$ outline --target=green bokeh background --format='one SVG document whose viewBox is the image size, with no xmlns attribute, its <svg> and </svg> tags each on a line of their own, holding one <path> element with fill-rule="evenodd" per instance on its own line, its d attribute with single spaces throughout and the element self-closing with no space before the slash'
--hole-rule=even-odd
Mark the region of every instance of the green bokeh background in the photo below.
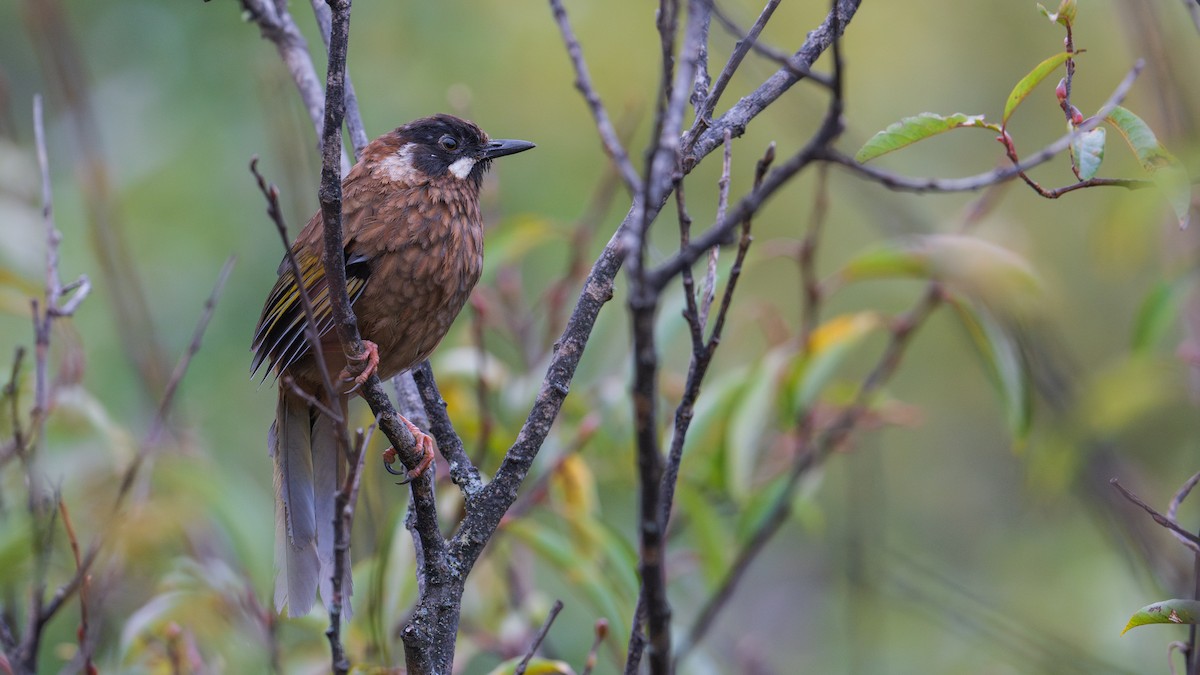
<svg viewBox="0 0 1200 675">
<path fill-rule="evenodd" d="M 1050 202 L 1015 184 L 973 233 L 1024 256 L 1042 281 L 1034 333 L 1077 389 L 1060 414 L 1041 400 L 1028 441 L 1016 443 L 979 359 L 951 312 L 941 311 L 918 334 L 887 394 L 904 423 L 860 433 L 850 452 L 834 454 L 807 485 L 794 518 L 757 562 L 701 652 L 683 665 L 685 672 L 958 673 L 1165 672 L 1167 643 L 1184 637 L 1183 628 L 1146 627 L 1120 637 L 1127 616 L 1144 604 L 1189 592 L 1184 551 L 1106 486 L 1115 475 L 1160 509 L 1196 469 L 1195 375 L 1175 355 L 1188 319 L 1182 303 L 1165 336 L 1137 359 L 1129 355 L 1140 306 L 1156 284 L 1185 279 L 1195 265 L 1195 228 L 1182 233 L 1153 191 L 1083 190 Z M 162 625 L 141 626 L 150 637 L 139 643 L 127 620 L 188 572 L 188 560 L 210 561 L 193 575 L 216 583 L 215 559 L 270 604 L 274 499 L 264 438 L 274 404 L 272 387 L 248 381 L 249 337 L 280 258 L 280 245 L 246 165 L 253 155 L 282 192 L 285 215 L 294 229 L 315 212 L 318 164 L 311 126 L 275 50 L 231 1 L 60 0 L 84 63 L 113 206 L 150 304 L 157 338 L 173 361 L 184 349 L 225 257 L 238 262 L 180 392 L 169 441 L 157 450 L 119 534 L 111 533 L 96 587 L 104 672 L 154 672 Z M 517 294 L 530 303 L 562 274 L 573 231 L 607 166 L 548 6 L 533 1 L 360 2 L 353 6 L 349 67 L 370 136 L 417 117 L 444 110 L 470 117 L 494 136 L 532 139 L 537 150 L 497 163 L 485 192 L 490 258 L 482 286 L 495 289 L 520 278 Z M 41 0 L 0 2 L 0 64 L 4 141 L 0 143 L 0 260 L 5 271 L 0 355 L 32 342 L 24 284 L 42 284 L 43 247 L 30 98 L 43 92 L 64 278 L 87 273 L 97 285 L 73 321 L 87 354 L 82 386 L 94 403 L 67 405 L 51 427 L 42 468 L 62 491 L 85 543 L 97 533 L 118 474 L 149 425 L 155 408 L 120 345 L 110 298 L 89 242 L 77 137 L 28 19 Z M 1062 32 L 1024 1 L 914 2 L 865 3 L 845 37 L 847 133 L 838 146 L 850 154 L 875 130 L 920 111 L 983 113 L 997 120 L 1012 83 L 1061 45 Z M 1138 56 L 1149 63 L 1125 104 L 1143 116 L 1195 175 L 1197 87 L 1187 72 L 1200 58 L 1200 36 L 1180 2 L 1084 2 L 1074 31 L 1081 55 L 1072 99 L 1087 113 L 1099 106 Z M 598 414 L 601 430 L 582 454 L 599 488 L 597 520 L 631 543 L 636 531 L 622 278 L 572 386 L 573 405 L 543 454 L 559 457 L 586 413 Z M 755 222 L 755 243 L 713 374 L 738 378 L 799 324 L 800 286 L 791 254 L 810 218 L 816 171 L 808 171 L 771 201 Z M 597 614 L 566 571 L 510 542 L 493 548 L 535 585 L 521 606 L 505 606 L 505 575 L 486 569 L 464 616 L 464 634 L 499 636 L 462 649 L 463 672 L 482 672 L 523 645 L 555 596 L 569 604 L 549 642 L 550 651 L 580 668 Z M 567 4 L 598 90 L 615 118 L 635 120 L 630 150 L 640 167 L 658 77 L 653 3 L 616 0 Z M 977 195 L 916 196 L 889 192 L 835 168 L 830 171 L 830 212 L 818 265 L 826 275 L 859 250 L 902 235 L 953 231 Z M 236 610 L 191 599 L 172 618 L 214 672 L 260 672 L 269 666 L 266 642 Z M 748 190 L 755 160 L 772 140 L 786 158 L 814 131 L 826 104 L 822 90 L 801 83 L 760 116 L 734 145 L 733 195 Z M 959 176 L 990 170 L 1002 157 L 990 135 L 964 130 L 883 158 L 878 164 L 909 176 Z M 486 343 L 510 375 L 495 396 L 503 417 L 488 470 L 531 401 L 540 364 L 524 365 L 512 334 L 492 325 Z M 355 537 L 370 552 L 396 534 L 406 497 L 371 468 Z M 14 463 L 4 467 L 0 584 L 29 577 L 19 516 L 24 493 Z M 919 282 L 889 280 L 852 286 L 829 301 L 825 317 L 861 309 L 900 312 L 922 292 Z M 471 406 L 470 333 L 465 313 L 433 361 L 452 405 Z M 1010 127 L 1019 147 L 1029 153 L 1064 132 L 1049 82 L 1032 94 Z M 681 537 L 671 559 L 676 621 L 685 628 L 712 580 L 700 574 L 694 543 Z M 319 616 L 281 625 L 284 672 L 320 671 L 326 649 Z M 677 286 L 661 315 L 667 404 L 677 400 L 688 354 Z M 780 6 L 763 39 L 794 50 L 825 13 L 827 3 L 795 2 Z M 712 221 L 719 167 L 715 157 L 688 179 L 689 206 L 698 228 Z M 74 653 L 75 606 L 53 624 L 43 652 L 43 672 L 55 672 Z M 755 87 L 777 67 L 751 55 L 718 111 Z M 1134 159 L 1112 133 L 1103 175 L 1141 177 Z M 396 665 L 400 652 L 369 653 L 366 627 L 356 623 L 351 646 L 363 664 Z M 875 338 L 839 374 L 850 385 L 862 378 L 884 343 Z M 619 194 L 588 247 L 593 258 L 625 212 Z M 660 219 L 653 257 L 670 256 L 676 232 L 670 210 Z M 1048 186 L 1071 182 L 1063 158 L 1032 172 Z M 312 47 L 320 45 L 306 2 L 291 6 Z M 735 40 L 714 25 L 712 63 L 721 64 Z M 759 7 L 737 0 L 721 6 L 747 26 Z M 1129 529 L 1149 532 L 1151 566 L 1136 554 Z M 53 581 L 73 568 L 64 550 L 51 571 Z M 394 579 L 408 578 L 408 560 L 392 560 Z M 1196 508 L 1185 503 L 1179 519 L 1194 528 Z M 548 508 L 533 519 L 551 529 L 557 514 Z M 597 672 L 619 672 L 607 652 Z M 765 485 L 770 464 L 754 473 Z"/>
</svg>

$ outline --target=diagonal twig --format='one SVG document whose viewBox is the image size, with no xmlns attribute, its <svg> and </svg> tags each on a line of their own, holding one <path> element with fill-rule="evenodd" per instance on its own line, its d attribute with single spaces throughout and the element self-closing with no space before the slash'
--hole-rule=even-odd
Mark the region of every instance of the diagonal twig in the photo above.
<svg viewBox="0 0 1200 675">
<path fill-rule="evenodd" d="M 1186 547 L 1195 553 L 1200 555 L 1200 537 L 1190 532 L 1178 524 L 1175 520 L 1160 513 L 1122 485 L 1115 477 L 1108 482 L 1127 499 L 1145 511 L 1157 523 L 1167 529 Z"/>
<path fill-rule="evenodd" d="M 633 166 L 628 154 L 621 142 L 601 99 L 593 86 L 587 65 L 582 54 L 582 49 L 572 28 L 561 0 L 550 0 L 550 5 L 576 74 L 575 86 L 585 98 L 593 117 L 605 151 L 612 161 L 635 202 L 641 191 L 641 180 Z"/>
<path fill-rule="evenodd" d="M 542 626 L 536 634 L 530 646 L 522 660 L 514 667 L 513 675 L 524 675 L 525 671 L 536 652 L 546 637 L 553 623 L 564 606 L 562 600 L 556 600 Z"/>
</svg>

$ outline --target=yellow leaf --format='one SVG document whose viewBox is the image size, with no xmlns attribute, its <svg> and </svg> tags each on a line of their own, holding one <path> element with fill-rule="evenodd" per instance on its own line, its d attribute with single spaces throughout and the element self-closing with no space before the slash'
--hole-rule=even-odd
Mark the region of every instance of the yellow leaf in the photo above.
<svg viewBox="0 0 1200 675">
<path fill-rule="evenodd" d="M 552 477 L 552 483 L 554 490 L 565 510 L 568 518 L 575 519 L 594 513 L 597 502 L 595 480 L 590 468 L 578 454 L 570 454 L 561 461 Z"/>
</svg>

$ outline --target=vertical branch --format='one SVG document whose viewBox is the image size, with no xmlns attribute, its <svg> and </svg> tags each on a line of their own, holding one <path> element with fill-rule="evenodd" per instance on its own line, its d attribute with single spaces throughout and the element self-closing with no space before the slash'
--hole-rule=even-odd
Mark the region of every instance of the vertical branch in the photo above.
<svg viewBox="0 0 1200 675">
<path fill-rule="evenodd" d="M 635 369 L 632 388 L 639 483 L 639 562 L 642 581 L 638 615 L 632 622 L 636 634 L 644 610 L 650 673 L 665 674 L 671 671 L 670 603 L 667 596 L 661 486 L 666 468 L 658 439 L 657 398 L 658 365 L 654 326 L 663 286 L 647 282 L 645 258 L 650 226 L 658 206 L 682 180 L 679 151 L 682 120 L 707 39 L 709 13 L 701 8 L 702 0 L 690 0 L 681 67 L 674 69 L 673 52 L 679 4 L 665 0 L 660 5 L 658 21 L 663 54 L 661 91 L 651 146 L 647 154 L 647 169 L 642 193 L 645 197 L 635 226 L 636 248 L 631 255 L 629 308 L 632 316 L 632 336 Z M 626 664 L 626 671 L 641 657 L 631 649 Z"/>
<path fill-rule="evenodd" d="M 34 407 L 31 414 L 29 446 L 17 451 L 24 464 L 27 505 L 31 520 L 31 531 L 34 560 L 34 579 L 30 595 L 24 635 L 16 654 L 18 667 L 28 672 L 36 672 L 38 654 L 45 615 L 46 576 L 52 546 L 54 513 L 50 509 L 50 502 L 38 465 L 39 448 L 44 441 L 47 418 L 53 405 L 48 373 L 50 344 L 54 321 L 60 316 L 68 316 L 88 290 L 85 276 L 72 286 L 80 286 L 69 308 L 60 305 L 64 288 L 59 279 L 58 254 L 61 236 L 54 222 L 51 187 L 41 97 L 36 95 L 33 100 L 33 125 L 42 185 L 42 214 L 46 232 L 46 269 L 43 301 L 31 300 L 35 341 L 34 360 Z"/>
<path fill-rule="evenodd" d="M 126 357 L 137 370 L 144 393 L 156 401 L 168 374 L 167 357 L 157 337 L 144 284 L 140 278 L 113 196 L 102 143 L 102 134 L 96 115 L 86 61 L 72 32 L 61 0 L 26 0 L 25 16 L 33 46 L 37 49 L 48 81 L 57 87 L 67 124 L 73 132 L 72 149 L 85 204 L 89 238 L 100 268 L 100 273 L 116 316 L 114 324 Z"/>
<path fill-rule="evenodd" d="M 365 352 L 358 334 L 356 320 L 351 310 L 346 288 L 345 256 L 343 247 L 341 171 L 342 144 L 341 129 L 345 112 L 345 97 L 344 88 L 351 4 L 350 0 L 328 0 L 332 13 L 325 97 L 324 124 L 322 135 L 322 168 L 319 195 L 324 227 L 324 246 L 323 265 L 334 323 L 348 363 Z M 349 539 L 353 517 L 353 505 L 363 453 L 361 447 L 351 450 L 344 416 L 340 416 L 336 437 L 342 456 L 349 460 L 349 468 L 344 483 L 335 498 L 334 539 L 334 565 L 329 627 L 326 632 L 331 647 L 333 671 L 339 675 L 347 673 L 350 667 L 340 640 L 340 627 L 343 610 L 343 581 L 348 562 Z M 377 387 L 379 378 L 373 378 Z"/>
</svg>

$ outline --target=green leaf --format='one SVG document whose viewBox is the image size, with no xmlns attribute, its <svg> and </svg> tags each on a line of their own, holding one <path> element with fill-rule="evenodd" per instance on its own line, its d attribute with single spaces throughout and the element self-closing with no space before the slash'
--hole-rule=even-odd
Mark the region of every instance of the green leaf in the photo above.
<svg viewBox="0 0 1200 675">
<path fill-rule="evenodd" d="M 1025 440 L 1031 427 L 1033 406 L 1033 399 L 1028 376 L 1018 341 L 993 317 L 986 311 L 961 302 L 952 302 L 953 306 L 983 362 L 983 366 L 1004 406 L 1009 430 L 1018 440 Z"/>
<path fill-rule="evenodd" d="M 1052 13 L 1040 3 L 1037 4 L 1038 10 L 1052 22 L 1056 22 L 1069 27 L 1074 21 L 1077 9 L 1077 0 L 1061 0 L 1057 11 Z"/>
<path fill-rule="evenodd" d="M 855 156 L 856 161 L 862 163 L 929 137 L 960 127 L 974 127 L 987 128 L 999 131 L 998 127 L 985 123 L 983 115 L 969 115 L 958 113 L 947 116 L 926 112 L 913 117 L 904 118 L 877 133 L 862 146 Z"/>
<path fill-rule="evenodd" d="M 1160 342 L 1170 328 L 1177 321 L 1180 301 L 1193 282 L 1189 278 L 1185 278 L 1186 283 L 1179 281 L 1174 282 L 1160 281 L 1151 290 L 1143 301 L 1134 322 L 1131 349 L 1134 354 L 1142 354 L 1147 352 Z"/>
<path fill-rule="evenodd" d="M 1060 52 L 1046 59 L 1040 63 L 1016 84 L 1007 99 L 1001 125 L 1005 126 L 1013 113 L 1035 87 L 1070 58 L 1072 54 L 1065 52 Z"/>
<path fill-rule="evenodd" d="M 727 573 L 730 559 L 736 550 L 736 541 L 728 522 L 722 518 L 711 495 L 699 490 L 690 481 L 680 480 L 676 494 L 676 502 L 679 515 L 685 516 L 688 524 L 685 534 L 692 545 L 692 553 L 696 558 L 704 578 L 710 585 L 715 584 Z"/>
<path fill-rule="evenodd" d="M 1172 599 L 1145 606 L 1132 615 L 1122 632 L 1122 634 L 1135 627 L 1150 624 L 1195 624 L 1200 622 L 1200 601 L 1188 599 Z"/>
<path fill-rule="evenodd" d="M 1078 134 L 1072 142 L 1071 147 L 1072 156 L 1079 169 L 1080 178 L 1087 181 L 1096 175 L 1103 160 L 1106 137 L 1105 128 L 1099 127 L 1082 134 Z"/>
<path fill-rule="evenodd" d="M 1149 126 L 1138 116 L 1125 108 L 1118 106 L 1106 116 L 1106 121 L 1114 126 L 1130 146 L 1142 167 L 1151 174 L 1156 185 L 1172 206 L 1180 223 L 1181 229 L 1187 227 L 1191 203 L 1191 189 L 1190 178 L 1185 168 L 1173 155 L 1162 146 Z"/>
<path fill-rule="evenodd" d="M 737 403 L 726 431 L 724 472 L 727 478 L 727 486 L 732 496 L 739 502 L 743 501 L 751 492 L 754 469 L 758 466 L 764 438 L 773 421 L 782 379 L 780 375 L 790 358 L 794 357 L 794 347 L 773 349 L 767 352 L 755 367 Z"/>
<path fill-rule="evenodd" d="M 906 278 L 926 278 L 929 273 L 928 259 L 913 247 L 902 247 L 891 243 L 861 253 L 852 258 L 839 270 L 837 277 L 843 284 L 864 280 L 901 277 Z"/>
</svg>

